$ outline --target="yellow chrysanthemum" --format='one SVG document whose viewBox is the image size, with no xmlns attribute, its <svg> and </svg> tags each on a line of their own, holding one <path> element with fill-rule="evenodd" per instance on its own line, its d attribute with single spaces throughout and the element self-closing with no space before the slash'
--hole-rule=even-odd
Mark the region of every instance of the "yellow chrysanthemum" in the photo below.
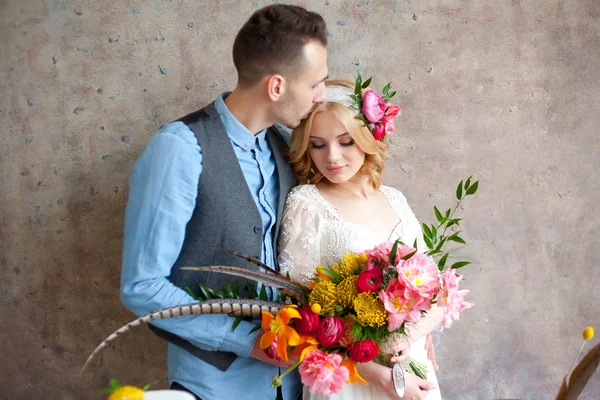
<svg viewBox="0 0 600 400">
<path fill-rule="evenodd" d="M 363 254 L 347 253 L 341 257 L 337 265 L 332 266 L 332 269 L 340 275 L 343 279 L 347 277 L 352 275 L 356 275 L 360 273 L 363 264 L 366 263 L 367 257 Z"/>
<path fill-rule="evenodd" d="M 328 281 L 324 281 L 316 284 L 314 288 L 309 296 L 309 303 L 313 304 L 316 303 L 321 306 L 320 315 L 328 314 L 329 312 L 333 311 L 338 304 L 337 287 L 332 283 Z"/>
<path fill-rule="evenodd" d="M 123 386 L 116 389 L 108 398 L 108 400 L 143 400 L 144 394 L 144 390 L 133 386 Z"/>
<path fill-rule="evenodd" d="M 365 325 L 373 327 L 382 327 L 387 325 L 387 313 L 383 305 L 372 292 L 362 292 L 354 299 L 354 306 L 357 316 L 357 320 L 361 325 Z"/>
<path fill-rule="evenodd" d="M 353 302 L 356 297 L 358 293 L 357 290 L 356 283 L 358 276 L 356 275 L 352 275 L 345 278 L 338 286 L 338 294 L 339 302 L 344 308 L 349 309 L 353 308 Z"/>
</svg>

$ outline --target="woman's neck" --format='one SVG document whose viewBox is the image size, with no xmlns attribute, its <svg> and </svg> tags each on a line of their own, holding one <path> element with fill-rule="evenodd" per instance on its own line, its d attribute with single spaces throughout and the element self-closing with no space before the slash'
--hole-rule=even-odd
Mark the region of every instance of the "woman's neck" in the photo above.
<svg viewBox="0 0 600 400">
<path fill-rule="evenodd" d="M 331 188 L 340 192 L 348 193 L 362 199 L 369 199 L 376 191 L 373 187 L 369 181 L 368 177 L 364 175 L 359 175 L 361 176 L 356 176 L 349 180 L 345 182 L 341 183 L 335 183 L 328 181 L 326 181 Z"/>
</svg>

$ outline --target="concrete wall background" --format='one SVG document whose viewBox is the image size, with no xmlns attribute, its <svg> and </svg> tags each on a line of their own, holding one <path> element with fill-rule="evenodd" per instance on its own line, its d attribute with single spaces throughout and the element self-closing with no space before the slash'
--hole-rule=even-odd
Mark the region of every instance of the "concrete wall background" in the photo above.
<svg viewBox="0 0 600 400">
<path fill-rule="evenodd" d="M 463 269 L 476 306 L 462 315 L 461 321 L 435 338 L 441 386 L 446 399 L 552 399 L 580 344 L 580 331 L 588 324 L 600 329 L 598 194 L 600 99 L 600 4 L 595 0 L 489 0 L 292 1 L 324 15 L 330 31 L 329 64 L 331 77 L 351 77 L 358 69 L 379 87 L 391 80 L 403 110 L 391 151 L 398 156 L 389 163 L 384 182 L 402 189 L 420 220 L 433 221 L 432 206 L 451 207 L 456 182 L 471 174 L 481 180 L 479 193 L 465 204 L 467 254 L 476 264 Z M 5 360 L 0 368 L 0 399 L 99 399 L 98 391 L 111 377 L 141 386 L 157 379 L 165 386 L 165 345 L 142 327 L 114 342 L 81 379 L 77 374 L 89 352 L 108 334 L 133 317 L 118 301 L 123 216 L 131 167 L 153 132 L 163 123 L 197 109 L 236 84 L 230 51 L 235 33 L 253 11 L 271 1 L 132 1 L 0 0 L 0 277 L 0 344 Z M 597 372 L 582 399 L 600 398 L 600 380 Z"/>
</svg>

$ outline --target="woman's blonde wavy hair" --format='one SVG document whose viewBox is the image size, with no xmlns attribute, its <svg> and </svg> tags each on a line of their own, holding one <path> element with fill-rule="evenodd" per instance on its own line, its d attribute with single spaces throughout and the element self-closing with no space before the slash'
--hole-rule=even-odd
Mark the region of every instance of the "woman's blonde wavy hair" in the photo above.
<svg viewBox="0 0 600 400">
<path fill-rule="evenodd" d="M 360 119 L 356 118 L 356 112 L 350 108 L 340 103 L 324 101 L 317 106 L 310 114 L 292 133 L 289 154 L 289 158 L 293 168 L 302 184 L 307 183 L 315 184 L 321 181 L 324 177 L 316 167 L 310 156 L 309 148 L 310 144 L 310 134 L 314 117 L 320 112 L 331 111 L 343 125 L 361 150 L 366 153 L 364 164 L 358 172 L 367 176 L 371 185 L 376 189 L 380 188 L 386 160 L 391 157 L 386 153 L 389 146 L 388 142 L 377 141 L 369 130 Z M 330 80 L 325 82 L 325 86 L 338 85 L 353 89 L 354 85 L 351 81 L 343 80 Z"/>
</svg>

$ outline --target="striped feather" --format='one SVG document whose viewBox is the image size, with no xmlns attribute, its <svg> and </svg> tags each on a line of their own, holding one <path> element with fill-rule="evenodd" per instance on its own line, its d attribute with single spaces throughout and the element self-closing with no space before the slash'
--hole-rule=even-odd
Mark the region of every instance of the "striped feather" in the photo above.
<svg viewBox="0 0 600 400">
<path fill-rule="evenodd" d="M 200 302 L 177 306 L 160 310 L 150 313 L 138 318 L 119 328 L 104 340 L 90 355 L 80 372 L 82 374 L 91 361 L 93 357 L 109 344 L 108 343 L 135 327 L 157 320 L 167 319 L 191 315 L 214 314 L 226 314 L 237 317 L 241 316 L 246 317 L 261 318 L 263 312 L 268 312 L 274 315 L 284 306 L 284 304 L 253 299 L 233 301 L 230 299 L 211 299 Z"/>
<path fill-rule="evenodd" d="M 240 277 L 260 282 L 268 286 L 280 289 L 284 289 L 302 296 L 308 289 L 302 285 L 280 276 L 258 271 L 249 270 L 244 268 L 228 266 L 205 266 L 203 267 L 182 267 L 183 270 L 198 271 L 208 271 L 217 272 Z"/>
<path fill-rule="evenodd" d="M 257 259 L 245 254 L 234 251 L 229 251 L 230 254 L 234 255 L 254 264 L 276 275 L 284 277 L 280 272 L 274 269 Z"/>
</svg>

